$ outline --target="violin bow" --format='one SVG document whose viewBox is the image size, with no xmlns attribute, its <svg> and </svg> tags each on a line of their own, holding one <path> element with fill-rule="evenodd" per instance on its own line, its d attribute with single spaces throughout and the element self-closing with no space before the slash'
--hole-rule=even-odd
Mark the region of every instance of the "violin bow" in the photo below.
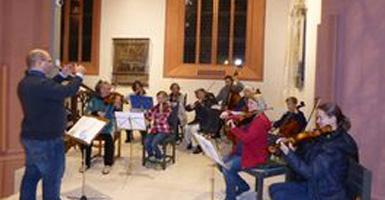
<svg viewBox="0 0 385 200">
<path fill-rule="evenodd" d="M 309 122 L 313 115 L 315 111 L 315 110 L 318 106 L 320 102 L 320 98 L 318 97 L 316 97 L 315 100 L 315 102 L 311 112 L 307 120 L 308 123 L 307 124 L 305 128 L 306 129 L 309 124 Z"/>
</svg>

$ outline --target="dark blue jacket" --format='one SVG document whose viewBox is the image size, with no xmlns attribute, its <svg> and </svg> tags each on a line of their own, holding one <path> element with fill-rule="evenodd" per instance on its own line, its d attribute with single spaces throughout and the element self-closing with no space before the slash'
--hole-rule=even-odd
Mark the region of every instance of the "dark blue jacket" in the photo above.
<svg viewBox="0 0 385 200">
<path fill-rule="evenodd" d="M 345 183 L 349 159 L 353 159 L 358 160 L 358 148 L 353 138 L 343 129 L 338 129 L 338 130 L 329 135 L 320 137 L 315 144 L 308 146 L 302 158 L 300 158 L 293 152 L 289 152 L 289 154 L 284 157 L 290 167 L 300 176 L 301 176 L 307 186 L 308 192 L 311 199 L 316 200 L 351 200 L 348 193 Z"/>
<path fill-rule="evenodd" d="M 75 95 L 81 85 L 82 79 L 76 76 L 66 86 L 59 84 L 66 79 L 58 75 L 52 79 L 45 76 L 42 72 L 36 71 L 29 71 L 23 79 L 18 83 L 18 94 L 22 107 L 24 115 L 22 123 L 21 137 L 25 139 L 44 140 L 49 140 L 58 138 L 63 136 L 66 127 L 67 117 L 65 110 L 64 103 L 65 98 Z"/>
</svg>

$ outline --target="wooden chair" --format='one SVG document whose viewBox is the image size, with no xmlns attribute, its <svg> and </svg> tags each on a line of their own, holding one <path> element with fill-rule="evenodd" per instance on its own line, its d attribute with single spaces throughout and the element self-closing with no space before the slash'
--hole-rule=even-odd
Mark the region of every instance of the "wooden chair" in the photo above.
<svg viewBox="0 0 385 200">
<path fill-rule="evenodd" d="M 156 161 L 150 160 L 148 156 L 147 157 L 144 144 L 144 140 L 142 143 L 142 165 L 144 166 L 147 164 L 145 163 L 150 163 L 161 164 L 162 169 L 165 170 L 167 166 L 168 163 L 170 163 L 174 164 L 176 161 L 176 137 L 175 133 L 172 133 L 168 135 L 160 144 L 164 155 L 161 161 Z M 168 147 L 170 146 L 171 148 L 171 152 L 168 151 Z M 146 137 L 143 137 L 143 141 L 145 138 Z"/>
<path fill-rule="evenodd" d="M 119 158 L 121 157 L 121 149 L 122 139 L 121 132 L 119 131 L 115 131 L 114 134 L 114 144 L 117 149 L 118 150 L 113 153 L 117 153 L 116 157 Z M 96 137 L 94 141 L 93 142 L 93 147 L 96 147 L 98 150 L 96 155 L 92 157 L 98 157 L 102 155 L 102 149 L 104 146 L 104 142 L 100 137 Z"/>
<path fill-rule="evenodd" d="M 371 188 L 372 172 L 363 166 L 351 159 L 350 161 L 349 159 L 349 165 L 346 183 L 351 194 L 354 199 L 359 200 L 371 200 Z"/>
<path fill-rule="evenodd" d="M 274 161 L 270 161 L 267 163 L 262 165 L 258 165 L 257 167 L 249 169 L 246 169 L 243 171 L 250 175 L 255 177 L 256 181 L 255 182 L 255 188 L 257 195 L 256 199 L 259 200 L 263 200 L 263 195 L 264 179 L 270 177 L 280 175 L 286 175 L 288 171 L 286 164 L 280 163 Z"/>
</svg>

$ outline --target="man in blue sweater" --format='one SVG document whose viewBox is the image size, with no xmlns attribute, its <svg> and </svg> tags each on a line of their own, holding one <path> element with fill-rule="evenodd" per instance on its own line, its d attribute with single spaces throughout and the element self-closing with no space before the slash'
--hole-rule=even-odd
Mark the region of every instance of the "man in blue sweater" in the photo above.
<svg viewBox="0 0 385 200">
<path fill-rule="evenodd" d="M 24 115 L 22 123 L 21 138 L 21 142 L 25 150 L 25 171 L 22 182 L 20 196 L 20 200 L 35 200 L 36 196 L 37 182 L 42 179 L 43 186 L 43 200 L 60 200 L 60 192 L 61 180 L 64 173 L 65 163 L 63 136 L 66 126 L 66 117 L 64 105 L 64 99 L 75 95 L 81 85 L 86 69 L 82 66 L 76 66 L 76 75 L 65 86 L 60 83 L 65 80 L 72 70 L 70 65 L 66 65 L 58 75 L 51 79 L 46 76 L 51 73 L 54 68 L 51 57 L 45 50 L 35 49 L 28 53 L 26 58 L 27 70 L 25 77 L 19 82 L 18 89 L 18 94 L 22 107 Z"/>
</svg>

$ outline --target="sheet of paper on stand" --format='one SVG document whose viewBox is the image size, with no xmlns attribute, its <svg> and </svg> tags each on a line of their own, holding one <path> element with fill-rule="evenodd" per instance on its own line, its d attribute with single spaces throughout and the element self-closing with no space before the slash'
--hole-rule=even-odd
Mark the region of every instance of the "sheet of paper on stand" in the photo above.
<svg viewBox="0 0 385 200">
<path fill-rule="evenodd" d="M 94 117 L 88 116 L 82 116 L 66 134 L 89 145 L 92 141 L 108 123 L 108 120 L 102 120 Z"/>
<path fill-rule="evenodd" d="M 121 129 L 130 130 L 146 130 L 146 124 L 144 114 L 143 112 L 115 112 L 116 122 L 118 129 L 123 130 Z"/>
</svg>

